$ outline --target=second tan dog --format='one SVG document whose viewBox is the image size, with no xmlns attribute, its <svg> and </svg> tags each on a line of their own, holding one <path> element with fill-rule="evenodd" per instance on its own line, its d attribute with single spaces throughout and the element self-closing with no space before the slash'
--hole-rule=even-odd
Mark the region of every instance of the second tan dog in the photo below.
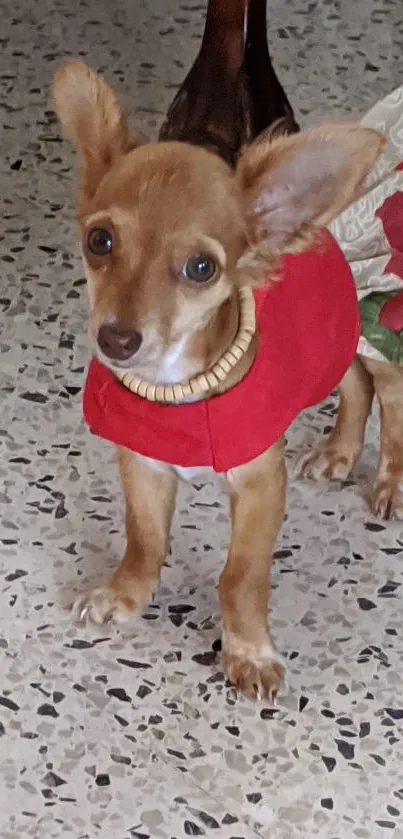
<svg viewBox="0 0 403 839">
<path fill-rule="evenodd" d="M 244 152 L 234 173 L 214 153 L 182 143 L 137 144 L 130 136 L 112 90 L 82 62 L 69 60 L 57 72 L 53 91 L 55 107 L 66 134 L 78 148 L 81 168 L 77 213 L 89 291 L 93 342 L 102 363 L 114 371 L 131 370 L 141 379 L 163 386 L 184 382 L 211 368 L 233 341 L 239 321 L 239 288 L 258 284 L 284 253 L 296 254 L 310 247 L 320 230 L 360 194 L 363 182 L 383 147 L 383 138 L 373 130 L 347 125 L 328 125 L 299 134 L 253 145 Z M 230 682 L 249 695 L 276 695 L 284 669 L 274 649 L 268 626 L 268 606 L 273 548 L 284 516 L 286 481 L 283 438 L 258 457 L 225 474 L 231 504 L 232 542 L 219 586 L 223 625 L 223 660 Z M 155 592 L 166 553 L 178 477 L 192 479 L 199 470 L 159 462 L 120 448 L 119 460 L 126 507 L 126 551 L 109 584 L 83 595 L 75 604 L 75 614 L 101 623 L 109 619 L 124 621 L 142 610 Z M 375 384 L 384 416 L 379 494 L 391 491 L 402 472 L 401 449 L 395 446 L 396 426 L 401 427 L 403 400 L 396 397 L 396 381 L 391 366 L 365 368 L 356 361 L 341 384 L 341 408 L 336 428 L 321 454 L 330 477 L 339 464 L 351 466 L 359 450 Z M 237 384 L 252 366 L 259 340 L 256 335 L 222 383 L 203 394 L 209 399 Z"/>
</svg>

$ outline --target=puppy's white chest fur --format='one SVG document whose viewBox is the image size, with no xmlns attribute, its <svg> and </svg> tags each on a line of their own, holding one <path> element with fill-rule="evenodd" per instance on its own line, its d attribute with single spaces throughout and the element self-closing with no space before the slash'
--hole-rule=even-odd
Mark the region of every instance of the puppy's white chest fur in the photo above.
<svg viewBox="0 0 403 839">
<path fill-rule="evenodd" d="M 195 480 L 203 478 L 209 480 L 210 480 L 215 473 L 214 472 L 211 467 L 181 467 L 176 465 L 171 467 L 175 472 L 180 479 L 187 482 L 191 482 Z"/>
<path fill-rule="evenodd" d="M 135 456 L 140 458 L 154 471 L 163 473 L 169 471 L 173 471 L 181 481 L 182 480 L 189 483 L 198 479 L 211 480 L 215 474 L 213 469 L 207 466 L 193 467 L 183 467 L 173 464 L 167 464 L 163 462 L 139 455 Z"/>
<path fill-rule="evenodd" d="M 189 378 L 189 364 L 186 360 L 185 355 L 185 348 L 188 340 L 186 335 L 174 344 L 165 354 L 161 362 L 156 378 L 160 382 L 167 384 L 175 384 Z"/>
</svg>

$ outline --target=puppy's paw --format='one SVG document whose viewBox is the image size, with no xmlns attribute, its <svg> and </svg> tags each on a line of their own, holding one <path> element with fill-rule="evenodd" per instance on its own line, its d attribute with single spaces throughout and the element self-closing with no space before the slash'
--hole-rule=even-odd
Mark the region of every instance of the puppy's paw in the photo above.
<svg viewBox="0 0 403 839">
<path fill-rule="evenodd" d="M 257 699 L 268 698 L 274 702 L 284 680 L 285 669 L 281 660 L 270 642 L 258 646 L 238 640 L 235 636 L 229 633 L 224 633 L 222 644 L 222 658 L 225 671 L 230 682 L 236 689 L 250 698 Z"/>
<path fill-rule="evenodd" d="M 108 585 L 90 590 L 77 597 L 71 608 L 73 618 L 78 622 L 90 621 L 99 626 L 109 622 L 113 621 L 119 624 L 125 624 L 129 622 L 138 611 L 135 603 L 127 598 L 123 599 L 112 589 Z"/>
<path fill-rule="evenodd" d="M 327 480 L 346 480 L 348 477 L 354 465 L 356 458 L 356 452 L 340 447 L 325 444 L 316 449 L 303 455 L 296 464 L 295 475 L 300 476 L 307 477 L 316 481 Z"/>
<path fill-rule="evenodd" d="M 371 510 L 374 515 L 386 520 L 403 520 L 403 484 L 392 481 L 377 481 L 369 501 Z"/>
</svg>

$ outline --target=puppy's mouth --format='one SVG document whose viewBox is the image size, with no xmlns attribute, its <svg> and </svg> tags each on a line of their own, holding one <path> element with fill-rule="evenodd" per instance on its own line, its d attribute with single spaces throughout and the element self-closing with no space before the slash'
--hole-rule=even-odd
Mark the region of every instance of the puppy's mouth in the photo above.
<svg viewBox="0 0 403 839">
<path fill-rule="evenodd" d="M 95 353 L 101 363 L 106 367 L 112 371 L 115 370 L 119 371 L 124 370 L 129 370 L 135 372 L 136 365 L 135 362 L 136 358 L 134 356 L 126 360 L 113 359 L 105 355 L 99 347 L 98 344 L 95 344 Z"/>
</svg>

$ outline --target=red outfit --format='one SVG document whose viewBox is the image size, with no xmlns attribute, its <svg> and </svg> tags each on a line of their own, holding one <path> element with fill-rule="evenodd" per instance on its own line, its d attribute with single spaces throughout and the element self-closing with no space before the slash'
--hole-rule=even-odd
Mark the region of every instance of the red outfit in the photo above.
<svg viewBox="0 0 403 839">
<path fill-rule="evenodd" d="M 281 437 L 301 410 L 324 399 L 340 381 L 355 355 L 360 329 L 356 292 L 349 266 L 331 235 L 324 233 L 324 247 L 296 256 L 287 256 L 284 260 L 282 280 L 255 292 L 259 345 L 256 358 L 249 372 L 241 382 L 225 393 L 197 403 L 169 405 L 150 402 L 130 392 L 95 358 L 91 362 L 84 392 L 84 417 L 91 429 L 103 438 L 147 457 L 184 467 L 210 466 L 217 472 L 223 472 L 247 462 L 261 454 Z"/>
</svg>

